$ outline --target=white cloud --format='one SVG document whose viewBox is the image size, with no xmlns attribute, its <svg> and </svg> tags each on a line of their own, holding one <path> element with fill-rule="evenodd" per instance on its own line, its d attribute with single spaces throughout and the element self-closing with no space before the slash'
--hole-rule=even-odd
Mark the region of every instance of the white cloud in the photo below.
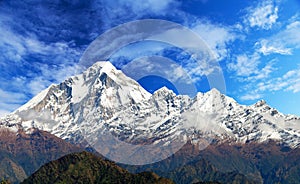
<svg viewBox="0 0 300 184">
<path fill-rule="evenodd" d="M 35 95 L 42 91 L 42 90 L 47 88 L 51 83 L 51 82 L 47 80 L 42 77 L 37 77 L 35 78 L 29 82 L 28 87 L 29 89 L 31 94 L 34 95 Z"/>
<path fill-rule="evenodd" d="M 277 85 L 283 84 L 287 84 L 281 87 L 288 87 L 284 90 L 291 91 L 294 93 L 300 92 L 300 68 L 297 69 L 293 70 L 292 70 L 288 72 L 281 78 L 277 79 Z M 276 83 L 275 84 L 276 86 Z"/>
<path fill-rule="evenodd" d="M 173 30 L 169 30 L 155 37 L 164 38 L 161 40 L 169 40 L 168 44 L 169 43 L 183 48 L 186 53 L 192 54 L 191 59 L 182 62 L 184 69 L 186 69 L 191 77 L 196 81 L 201 80 L 203 76 L 207 76 L 215 73 L 219 73 L 221 70 L 220 66 L 218 62 L 222 60 L 228 56 L 230 52 L 229 44 L 235 40 L 241 38 L 231 28 L 223 25 L 215 24 L 209 22 L 204 20 L 198 20 L 191 23 L 186 23 L 195 34 L 195 35 L 187 31 L 184 35 L 182 30 L 179 31 L 175 29 Z"/>
<path fill-rule="evenodd" d="M 26 53 L 26 49 L 23 44 L 23 40 L 21 36 L 17 35 L 16 35 L 6 26 L 1 22 L 1 18 L 0 20 L 0 47 L 2 51 L 2 54 L 6 56 L 7 59 L 14 61 L 20 61 L 23 54 L 24 55 Z"/>
<path fill-rule="evenodd" d="M 133 61 L 122 67 L 122 71 L 128 76 L 132 78 L 137 81 L 144 77 L 151 76 L 157 76 L 167 80 L 175 87 L 180 94 L 184 94 L 189 95 L 194 97 L 198 91 L 194 85 L 193 81 L 190 77 L 187 70 L 174 61 L 170 59 L 160 56 L 152 56 L 150 57 L 144 57 L 138 58 Z"/>
<path fill-rule="evenodd" d="M 136 80 L 138 80 L 146 76 L 152 75 L 161 77 L 168 80 L 169 81 L 174 84 L 178 83 L 179 82 L 183 82 L 187 84 L 190 84 L 192 80 L 189 76 L 187 70 L 186 70 L 180 65 L 174 61 L 170 59 L 164 57 L 158 56 L 153 56 L 149 57 L 145 57 L 139 58 L 127 64 L 127 65 L 123 66 L 122 71 L 127 75 Z"/>
<path fill-rule="evenodd" d="M 68 64 L 52 65 L 39 63 L 36 67 L 41 73 L 41 75 L 36 77 L 41 77 L 46 80 L 51 81 L 52 81 L 55 83 L 59 83 L 66 79 L 66 78 L 77 74 L 81 72 L 83 69 L 82 67 L 75 63 L 73 64 Z"/>
<path fill-rule="evenodd" d="M 254 100 L 261 99 L 267 87 L 268 88 L 269 88 L 265 82 L 265 81 L 269 81 L 270 76 L 272 72 L 276 70 L 274 66 L 274 60 L 272 60 L 264 64 L 261 63 L 259 54 L 255 52 L 253 55 L 249 56 L 245 55 L 241 55 L 237 56 L 237 61 L 234 63 L 229 63 L 227 66 L 229 70 L 235 72 L 235 76 L 234 79 L 240 82 L 244 82 L 247 84 L 240 88 L 243 92 L 244 94 L 239 97 L 240 99 L 245 101 L 250 100 Z M 278 87 L 279 85 L 275 86 Z"/>
<path fill-rule="evenodd" d="M 36 54 L 51 55 L 49 54 L 56 55 L 61 55 L 63 56 L 68 54 L 68 57 L 71 59 L 75 57 L 76 58 L 80 55 L 79 51 L 70 47 L 71 44 L 72 46 L 72 42 L 69 43 L 61 41 L 61 42 L 46 43 L 38 39 L 33 35 L 32 35 L 28 37 L 23 37 L 21 38 L 22 42 L 23 43 L 25 48 L 27 49 L 25 54 L 32 53 Z"/>
<path fill-rule="evenodd" d="M 165 45 L 155 46 L 155 44 L 150 44 L 151 48 L 146 45 L 138 46 L 139 47 L 128 46 L 133 50 L 121 49 L 112 59 L 119 66 L 124 63 L 119 64 L 118 62 L 123 62 L 122 58 L 118 61 L 116 58 L 121 55 L 125 58 L 129 57 L 128 61 L 133 60 L 132 56 L 141 56 L 163 55 L 164 51 L 170 49 L 170 45 L 183 50 L 182 53 L 177 56 L 177 62 L 182 64 L 182 67 L 187 70 L 189 75 L 195 80 L 193 81 L 201 80 L 203 76 L 207 76 L 213 73 L 220 73 L 221 69 L 218 62 L 226 57 L 230 51 L 228 45 L 236 39 L 239 38 L 229 27 L 214 24 L 207 21 L 197 21 L 189 24 L 190 29 L 174 24 L 171 27 L 162 20 L 160 27 L 156 27 L 155 23 L 153 27 L 154 28 L 145 30 L 145 35 L 141 34 L 134 34 L 133 39 L 144 40 L 143 36 L 148 35 L 147 40 L 154 40 L 159 42 L 168 43 L 169 45 Z M 97 49 L 93 54 L 103 49 L 105 49 L 98 54 L 100 55 L 106 52 L 105 50 L 110 50 L 111 39 L 107 40 L 109 47 L 105 44 Z M 118 38 L 122 41 L 126 40 L 130 43 L 132 39 L 131 35 L 126 34 L 124 37 Z M 98 44 L 103 44 L 103 41 Z"/>
<path fill-rule="evenodd" d="M 291 52 L 291 48 L 284 48 L 284 44 L 280 44 L 280 43 L 274 45 L 270 44 L 268 40 L 264 39 L 262 40 L 261 41 L 256 43 L 256 47 L 257 46 L 261 47 L 257 50 L 261 53 L 265 55 L 267 55 L 275 53 L 285 55 L 289 55 L 293 54 Z"/>
<path fill-rule="evenodd" d="M 218 25 L 207 22 L 203 22 L 199 21 L 201 22 L 196 22 L 192 27 L 191 29 L 197 33 L 208 45 L 208 47 L 212 49 L 212 51 L 216 56 L 217 60 L 219 61 L 223 59 L 229 54 L 228 44 L 241 37 L 234 33 L 234 31 L 230 28 L 222 25 Z"/>
<path fill-rule="evenodd" d="M 22 93 L 16 92 L 6 91 L 2 89 L 0 89 L 0 117 L 11 112 L 16 109 L 16 108 L 20 106 L 20 104 L 24 103 L 25 102 L 27 97 Z"/>
<path fill-rule="evenodd" d="M 280 69 L 274 67 L 274 61 L 278 62 L 277 59 L 265 63 L 259 60 L 267 58 L 261 58 L 273 54 L 288 55 L 292 55 L 295 50 L 300 48 L 300 22 L 298 17 L 294 16 L 282 30 L 268 37 L 259 40 L 254 46 L 254 51 L 252 55 L 243 54 L 236 57 L 236 62 L 229 63 L 227 66 L 229 70 L 235 72 L 235 78 L 240 82 L 246 82 L 247 84 L 243 86 L 242 91 L 246 94 L 239 97 L 242 100 L 256 100 L 261 98 L 264 94 L 279 91 L 286 91 L 296 93 L 300 92 L 300 68 L 292 70 L 278 77 L 279 71 L 275 72 L 277 76 L 270 77 L 274 71 Z M 253 22 L 252 27 L 256 26 L 265 29 L 270 29 L 275 22 L 275 19 L 268 24 L 263 24 L 263 20 L 260 25 Z M 270 0 L 264 5 L 268 4 L 270 11 Z M 272 5 L 274 9 L 276 7 Z"/>
<path fill-rule="evenodd" d="M 249 56 L 245 55 L 241 55 L 237 56 L 237 61 L 234 63 L 229 63 L 227 66 L 229 70 L 235 72 L 234 79 L 235 80 L 239 82 L 243 82 L 246 84 L 241 88 L 240 88 L 243 94 L 239 98 L 242 100 L 256 100 L 262 98 L 264 93 L 263 94 L 263 90 L 259 89 L 262 87 L 258 85 L 263 82 L 269 80 L 270 76 L 271 75 L 273 71 L 277 70 L 274 66 L 275 60 L 270 61 L 265 64 L 260 62 L 260 58 L 259 54 L 255 52 L 253 55 Z"/>
<path fill-rule="evenodd" d="M 24 94 L 19 93 L 15 92 L 11 92 L 0 89 L 0 96 L 1 102 L 6 103 L 14 104 L 17 103 L 23 102 L 26 97 Z"/>
<path fill-rule="evenodd" d="M 255 90 L 263 92 L 267 91 L 271 92 L 274 91 L 279 91 L 283 90 L 286 91 L 290 91 L 294 93 L 296 93 L 300 92 L 300 68 L 296 68 L 298 69 L 291 70 L 285 73 L 283 76 L 275 78 L 270 79 L 266 81 L 263 81 L 259 83 L 258 82 L 257 89 Z"/>
<path fill-rule="evenodd" d="M 276 69 L 273 66 L 273 62 L 271 62 L 273 61 L 269 62 L 262 68 L 256 73 L 257 74 L 253 76 L 248 78 L 248 80 L 263 80 L 269 77 L 269 75 Z"/>
<path fill-rule="evenodd" d="M 258 72 L 258 66 L 260 62 L 260 56 L 256 53 L 250 56 L 249 56 L 245 54 L 239 55 L 236 58 L 236 62 L 232 62 L 227 64 L 228 69 L 234 72 L 235 72 L 238 77 L 242 76 L 243 77 L 248 77 L 254 74 L 257 74 Z"/>
<path fill-rule="evenodd" d="M 154 15 L 158 15 L 163 16 L 170 13 L 171 10 L 172 13 L 180 14 L 177 8 L 181 3 L 176 0 L 163 0 L 165 1 L 157 0 L 146 0 L 142 1 L 128 0 L 113 0 L 115 1 L 108 0 L 104 0 L 99 3 L 95 2 L 97 4 L 93 5 L 102 9 L 101 11 L 103 20 L 105 20 L 103 23 L 105 28 L 110 28 L 113 26 L 126 22 L 130 20 L 137 20 L 142 18 L 145 16 Z"/>
<path fill-rule="evenodd" d="M 246 94 L 240 97 L 241 100 L 257 100 L 263 97 L 262 96 L 261 94 L 253 93 L 248 93 L 250 94 Z"/>
<path fill-rule="evenodd" d="M 256 43 L 256 47 L 258 48 L 258 52 L 259 52 L 265 55 L 276 53 L 284 55 L 291 55 L 294 49 L 299 49 L 300 47 L 300 33 L 299 35 L 300 29 L 300 21 L 294 21 L 286 26 L 286 28 L 274 35 L 268 38 L 263 39 Z"/>
<path fill-rule="evenodd" d="M 256 27 L 268 30 L 269 29 L 271 29 L 272 25 L 275 24 L 278 18 L 278 8 L 272 0 L 265 0 L 267 1 L 262 1 L 255 7 L 251 7 L 247 9 L 247 14 L 244 19 L 244 23 L 249 24 L 250 27 Z"/>
<path fill-rule="evenodd" d="M 55 57 L 56 57 L 55 62 L 74 62 L 74 59 L 78 60 L 80 53 L 80 48 L 74 48 L 71 46 L 75 43 L 71 42 L 63 42 L 65 41 L 47 43 L 38 38 L 33 32 L 29 33 L 19 33 L 15 31 L 10 27 L 13 25 L 14 21 L 7 18 L 0 14 L 0 48 L 2 52 L 2 56 L 3 62 L 19 62 L 19 63 L 24 61 L 24 57 L 30 54 L 40 54 L 45 56 L 49 59 Z"/>
</svg>

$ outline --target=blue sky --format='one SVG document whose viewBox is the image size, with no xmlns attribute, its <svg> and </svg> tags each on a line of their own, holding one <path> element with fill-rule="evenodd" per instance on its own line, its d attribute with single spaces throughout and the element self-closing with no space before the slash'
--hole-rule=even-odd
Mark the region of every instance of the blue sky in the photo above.
<svg viewBox="0 0 300 184">
<path fill-rule="evenodd" d="M 284 113 L 300 115 L 300 2 L 296 0 L 267 0 L 261 1 L 239 0 L 192 0 L 188 1 L 166 0 L 154 0 L 136 1 L 132 0 L 68 1 L 40 1 L 36 0 L 24 1 L 0 1 L 0 116 L 14 110 L 52 83 L 59 83 L 69 76 L 80 72 L 84 69 L 78 64 L 80 58 L 89 44 L 104 32 L 114 27 L 130 21 L 145 19 L 161 19 L 175 22 L 187 27 L 199 35 L 214 54 L 224 75 L 226 87 L 226 94 L 236 99 L 240 104 L 252 104 L 261 99 L 265 99 L 267 103 Z M 133 44 L 119 51 L 111 60 L 117 66 L 122 62 L 132 60 L 139 57 L 157 55 L 167 58 L 187 66 L 190 58 L 178 48 L 160 43 L 149 42 L 145 43 Z M 182 67 L 190 73 L 195 74 L 195 83 L 197 90 L 204 92 L 210 89 L 206 77 L 206 73 L 195 70 L 191 72 L 191 68 Z M 155 84 L 148 78 L 144 78 L 141 82 L 150 89 Z M 160 85 L 166 85 L 168 81 L 162 80 Z"/>
</svg>

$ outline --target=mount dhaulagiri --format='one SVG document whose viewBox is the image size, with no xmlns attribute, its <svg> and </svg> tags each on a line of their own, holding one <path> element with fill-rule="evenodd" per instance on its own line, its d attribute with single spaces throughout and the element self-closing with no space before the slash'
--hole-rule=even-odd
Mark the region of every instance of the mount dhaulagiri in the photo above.
<svg viewBox="0 0 300 184">
<path fill-rule="evenodd" d="M 244 143 L 253 142 L 262 142 L 273 139 L 294 148 L 300 146 L 300 118 L 292 115 L 284 115 L 268 105 L 262 100 L 251 106 L 240 105 L 233 99 L 222 94 L 215 89 L 203 94 L 199 92 L 194 98 L 183 95 L 177 95 L 164 87 L 158 90 L 152 95 L 140 86 L 137 82 L 123 74 L 121 70 L 117 70 L 110 62 L 97 62 L 81 74 L 70 78 L 59 84 L 50 86 L 14 112 L 0 120 L 1 125 L 16 130 L 20 128 L 26 130 L 34 127 L 51 133 L 73 143 L 81 143 L 85 138 L 99 130 L 108 131 L 123 141 L 140 143 L 144 140 L 152 140 L 158 142 L 164 139 L 172 140 L 181 134 L 197 144 L 197 132 L 213 138 L 222 142 L 227 141 Z"/>
<path fill-rule="evenodd" d="M 135 81 L 118 70 L 109 62 L 97 62 L 81 74 L 69 78 L 59 84 L 54 84 L 45 89 L 16 111 L 0 119 L 0 127 L 16 133 L 21 130 L 27 134 L 32 128 L 48 132 L 71 143 L 90 146 L 94 144 L 93 138 L 109 134 L 121 141 L 135 145 L 167 145 L 181 138 L 186 143 L 179 151 L 167 159 L 153 164 L 138 167 L 125 166 L 135 171 L 151 169 L 165 177 L 171 177 L 176 182 L 183 183 L 204 181 L 198 172 L 201 164 L 212 165 L 216 172 L 221 172 L 214 177 L 219 178 L 223 173 L 240 174 L 258 183 L 287 182 L 296 183 L 300 181 L 296 176 L 300 176 L 299 169 L 300 125 L 300 117 L 282 114 L 262 100 L 250 106 L 240 105 L 233 99 L 213 89 L 205 93 L 199 93 L 193 98 L 183 95 L 177 95 L 170 90 L 164 87 L 151 94 L 144 89 Z M 116 154 L 121 156 L 124 152 L 118 152 L 118 147 L 109 145 L 101 148 L 109 155 Z M 180 173 L 187 179 L 180 179 L 175 176 Z M 144 155 L 136 154 L 133 158 L 141 159 Z M 206 181 L 215 181 L 212 174 Z M 202 174 L 207 171 L 203 170 Z"/>
</svg>

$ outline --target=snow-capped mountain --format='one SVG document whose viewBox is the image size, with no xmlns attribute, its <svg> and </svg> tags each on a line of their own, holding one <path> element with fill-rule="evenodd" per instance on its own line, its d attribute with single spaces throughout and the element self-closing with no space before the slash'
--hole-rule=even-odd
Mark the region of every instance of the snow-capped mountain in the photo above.
<svg viewBox="0 0 300 184">
<path fill-rule="evenodd" d="M 250 106 L 240 105 L 233 99 L 222 94 L 218 90 L 214 89 L 206 93 L 199 93 L 193 98 L 182 95 L 177 95 L 170 90 L 164 87 L 151 94 L 141 87 L 137 82 L 123 74 L 121 70 L 117 70 L 110 62 L 97 62 L 81 74 L 70 78 L 59 84 L 52 85 L 45 89 L 24 105 L 9 115 L 0 119 L 0 126 L 8 127 L 14 131 L 21 129 L 28 131 L 33 127 L 47 131 L 59 137 L 74 143 L 81 143 L 90 135 L 110 133 L 122 141 L 137 144 L 143 144 L 158 143 L 162 141 L 166 144 L 181 137 L 185 140 L 190 139 L 196 144 L 205 136 L 219 141 L 242 142 L 262 142 L 273 138 L 292 147 L 300 147 L 300 118 L 292 115 L 285 115 L 268 106 L 264 100 Z"/>
</svg>

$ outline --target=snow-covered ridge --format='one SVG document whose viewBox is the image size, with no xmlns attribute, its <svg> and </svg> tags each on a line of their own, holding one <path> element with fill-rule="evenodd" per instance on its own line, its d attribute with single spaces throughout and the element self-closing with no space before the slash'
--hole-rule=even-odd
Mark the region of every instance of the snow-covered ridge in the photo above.
<svg viewBox="0 0 300 184">
<path fill-rule="evenodd" d="M 71 77 L 58 85 L 52 85 L 40 93 L 27 103 L 8 116 L 0 119 L 0 127 L 10 127 L 14 132 L 20 128 L 27 130 L 33 127 L 48 131 L 64 139 L 77 143 L 82 142 L 84 137 L 101 132 L 109 131 L 124 141 L 138 143 L 144 140 L 158 141 L 165 140 L 171 141 L 180 135 L 185 135 L 197 142 L 196 136 L 211 136 L 222 141 L 227 140 L 238 142 L 249 142 L 253 141 L 260 142 L 270 139 L 275 139 L 294 147 L 300 146 L 300 117 L 285 115 L 268 106 L 264 100 L 250 106 L 240 105 L 233 99 L 213 89 L 206 93 L 199 93 L 193 98 L 182 95 L 177 95 L 165 87 L 161 88 L 151 95 L 135 81 L 125 75 L 122 71 L 118 70 L 109 62 L 97 62 L 81 74 Z"/>
</svg>

